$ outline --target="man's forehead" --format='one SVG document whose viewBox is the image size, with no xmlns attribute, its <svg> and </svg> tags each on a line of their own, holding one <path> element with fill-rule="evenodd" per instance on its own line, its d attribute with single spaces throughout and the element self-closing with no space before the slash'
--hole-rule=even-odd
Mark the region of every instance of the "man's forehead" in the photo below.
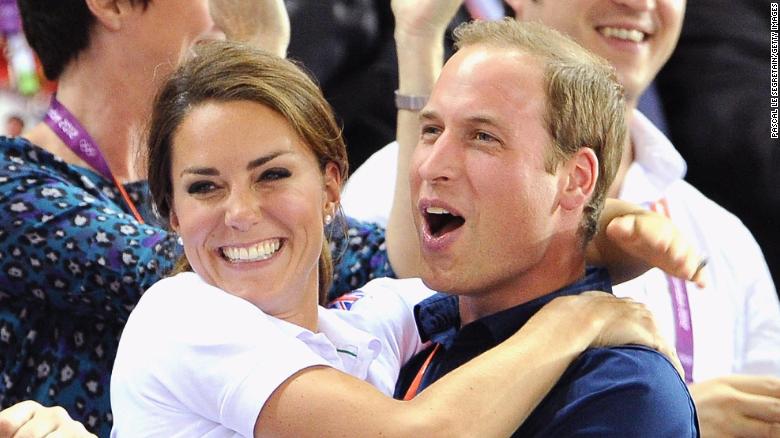
<svg viewBox="0 0 780 438">
<path fill-rule="evenodd" d="M 505 109 L 522 112 L 524 108 L 535 110 L 546 101 L 541 61 L 519 49 L 487 46 L 466 47 L 455 54 L 445 66 L 434 87 L 430 103 L 421 117 L 438 117 L 449 109 L 457 108 L 461 115 L 477 122 L 495 122 L 502 118 Z"/>
</svg>

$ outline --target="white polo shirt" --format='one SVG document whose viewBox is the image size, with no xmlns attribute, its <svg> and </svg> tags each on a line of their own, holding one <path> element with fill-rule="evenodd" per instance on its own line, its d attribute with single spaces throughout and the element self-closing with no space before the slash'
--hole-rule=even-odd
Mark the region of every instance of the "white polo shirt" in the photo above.
<svg viewBox="0 0 780 438">
<path fill-rule="evenodd" d="M 350 311 L 319 308 L 318 333 L 267 315 L 251 303 L 207 284 L 196 273 L 183 273 L 156 283 L 145 293 L 132 313 L 122 335 L 111 381 L 111 401 L 114 418 L 113 437 L 251 437 L 260 410 L 273 391 L 288 378 L 302 369 L 319 365 L 330 366 L 367 381 L 391 397 L 401 365 L 422 348 L 412 313 L 413 306 L 432 293 L 418 280 L 379 279 L 361 288 L 365 296 L 356 302 Z"/>
</svg>

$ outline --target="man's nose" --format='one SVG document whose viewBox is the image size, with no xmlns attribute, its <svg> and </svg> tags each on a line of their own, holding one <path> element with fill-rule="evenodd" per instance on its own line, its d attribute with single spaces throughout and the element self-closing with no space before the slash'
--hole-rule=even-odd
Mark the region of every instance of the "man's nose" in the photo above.
<svg viewBox="0 0 780 438">
<path fill-rule="evenodd" d="M 439 183 L 449 181 L 456 177 L 459 172 L 459 163 L 463 163 L 460 154 L 460 148 L 456 139 L 446 129 L 436 140 L 432 145 L 422 145 L 417 147 L 422 147 L 418 170 L 418 174 L 422 180 L 434 183 Z"/>
</svg>

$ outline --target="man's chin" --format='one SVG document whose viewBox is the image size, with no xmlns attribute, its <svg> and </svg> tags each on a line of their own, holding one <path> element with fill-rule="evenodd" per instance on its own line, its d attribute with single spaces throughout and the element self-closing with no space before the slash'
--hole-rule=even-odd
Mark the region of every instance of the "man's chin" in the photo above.
<svg viewBox="0 0 780 438">
<path fill-rule="evenodd" d="M 450 270 L 436 269 L 435 267 L 427 266 L 423 266 L 421 277 L 424 284 L 430 289 L 439 292 L 457 294 L 461 285 L 453 273 L 454 271 Z"/>
</svg>

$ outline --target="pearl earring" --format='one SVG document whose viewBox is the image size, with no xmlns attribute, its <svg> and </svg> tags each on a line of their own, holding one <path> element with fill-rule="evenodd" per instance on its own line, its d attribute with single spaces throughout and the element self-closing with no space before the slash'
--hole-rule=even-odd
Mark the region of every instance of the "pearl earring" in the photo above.
<svg viewBox="0 0 780 438">
<path fill-rule="evenodd" d="M 326 214 L 324 218 L 324 221 L 326 225 L 329 225 L 332 221 L 332 216 L 330 214 Z"/>
</svg>

